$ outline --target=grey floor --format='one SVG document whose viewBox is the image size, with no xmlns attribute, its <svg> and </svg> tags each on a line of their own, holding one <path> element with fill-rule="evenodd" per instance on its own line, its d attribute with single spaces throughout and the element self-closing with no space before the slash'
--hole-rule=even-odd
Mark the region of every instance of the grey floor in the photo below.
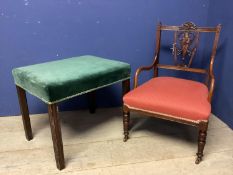
<svg viewBox="0 0 233 175">
<path fill-rule="evenodd" d="M 96 114 L 89 114 L 86 110 L 59 113 L 61 120 L 66 167 L 63 171 L 58 171 L 56 168 L 49 125 L 48 114 L 32 115 L 31 119 L 34 138 L 31 142 L 26 141 L 20 116 L 0 118 L 0 174 L 6 175 L 10 174 L 14 175 L 21 174 L 67 174 L 90 175 L 140 175 L 169 174 L 201 174 L 205 175 L 212 174 L 220 175 L 224 174 L 229 175 L 233 175 L 233 131 L 222 122 L 214 116 L 211 117 L 208 133 L 204 159 L 199 165 L 195 165 L 195 155 L 197 147 L 197 132 L 196 128 L 153 118 L 132 114 L 132 119 L 133 127 L 130 133 L 130 138 L 127 143 L 123 143 L 121 111 L 120 108 L 112 108 L 108 109 L 98 109 Z"/>
</svg>

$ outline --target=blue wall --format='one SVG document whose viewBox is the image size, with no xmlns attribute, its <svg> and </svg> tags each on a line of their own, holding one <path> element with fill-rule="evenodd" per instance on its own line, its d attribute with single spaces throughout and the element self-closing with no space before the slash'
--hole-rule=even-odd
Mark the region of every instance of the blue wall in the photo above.
<svg viewBox="0 0 233 175">
<path fill-rule="evenodd" d="M 19 114 L 19 110 L 17 97 L 11 73 L 12 68 L 22 66 L 86 54 L 91 54 L 108 58 L 127 62 L 132 65 L 132 73 L 134 74 L 136 68 L 140 65 L 151 63 L 154 51 L 155 29 L 157 21 L 161 21 L 165 24 L 172 25 L 179 25 L 186 21 L 192 21 L 199 25 L 206 25 L 208 16 L 209 0 L 149 0 L 145 1 L 139 0 L 103 0 L 99 1 L 95 0 L 42 0 L 38 1 L 32 0 L 1 0 L 0 3 L 0 100 L 0 115 L 15 115 Z M 121 85 L 116 85 L 99 91 L 98 96 L 102 96 L 98 102 L 99 106 L 115 106 L 120 105 Z M 47 111 L 46 105 L 28 94 L 28 100 L 31 113 L 41 113 Z M 86 106 L 86 98 L 83 96 L 64 103 L 60 106 L 64 110 L 75 109 Z M 220 19 L 212 22 L 215 25 L 224 19 Z M 108 96 L 104 96 L 107 92 Z M 144 80 L 146 75 L 144 74 Z"/>
<path fill-rule="evenodd" d="M 212 0 L 209 2 L 208 25 L 214 25 L 217 23 L 222 23 L 223 27 L 221 34 L 217 58 L 215 63 L 216 86 L 213 101 L 213 113 L 219 117 L 225 122 L 233 129 L 233 70 L 232 72 L 233 64 L 233 37 L 232 33 L 233 29 L 233 23 L 232 21 L 233 17 L 233 13 L 232 9 L 233 5 L 233 1 L 223 0 L 222 1 L 216 0 Z"/>
</svg>

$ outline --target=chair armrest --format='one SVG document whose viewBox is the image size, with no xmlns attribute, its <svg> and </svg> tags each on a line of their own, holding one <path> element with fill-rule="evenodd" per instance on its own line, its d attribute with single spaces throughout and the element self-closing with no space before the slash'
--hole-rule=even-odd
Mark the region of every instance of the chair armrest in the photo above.
<svg viewBox="0 0 233 175">
<path fill-rule="evenodd" d="M 215 79 L 211 77 L 210 81 L 209 90 L 208 101 L 211 103 L 212 98 L 214 89 L 215 81 Z"/>
<path fill-rule="evenodd" d="M 145 66 L 139 67 L 136 71 L 134 79 L 134 87 L 135 89 L 138 85 L 138 77 L 141 72 L 147 70 L 145 71 L 150 70 L 153 68 L 154 68 L 157 58 L 157 56 L 156 56 L 153 63 L 149 66 Z"/>
<path fill-rule="evenodd" d="M 214 75 L 213 70 L 214 59 L 211 59 L 210 67 L 209 72 L 209 78 L 210 76 L 209 85 L 209 90 L 208 101 L 211 103 L 212 98 L 215 84 L 215 79 Z"/>
</svg>

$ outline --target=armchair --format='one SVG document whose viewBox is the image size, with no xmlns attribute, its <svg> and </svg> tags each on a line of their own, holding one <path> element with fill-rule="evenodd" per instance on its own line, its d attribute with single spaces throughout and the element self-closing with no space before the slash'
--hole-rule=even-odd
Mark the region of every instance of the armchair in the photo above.
<svg viewBox="0 0 233 175">
<path fill-rule="evenodd" d="M 130 112 L 132 111 L 137 112 L 154 117 L 190 125 L 197 127 L 199 131 L 197 157 L 195 163 L 198 164 L 202 160 L 204 147 L 206 142 L 207 131 L 209 118 L 211 111 L 211 101 L 213 93 L 215 81 L 213 70 L 214 59 L 215 57 L 221 28 L 221 24 L 215 27 L 197 27 L 193 22 L 187 22 L 180 26 L 167 26 L 158 24 L 156 34 L 156 41 L 155 56 L 153 62 L 150 66 L 140 67 L 136 72 L 134 79 L 134 89 L 132 90 L 123 97 L 124 104 L 123 105 L 123 117 L 124 141 L 127 141 L 129 137 L 129 132 Z M 197 50 L 199 39 L 201 33 L 211 33 L 215 34 L 214 38 L 212 51 L 210 59 L 210 63 L 207 69 L 197 68 L 193 68 L 192 65 Z M 172 53 L 174 60 L 174 65 L 165 65 L 159 63 L 161 39 L 161 34 L 165 31 L 174 32 L 174 41 L 172 49 Z M 206 79 L 205 83 L 179 78 L 158 76 L 159 69 L 165 69 L 189 72 L 206 75 Z M 148 71 L 153 69 L 154 73 L 154 77 L 138 87 L 138 77 L 142 71 Z"/>
</svg>

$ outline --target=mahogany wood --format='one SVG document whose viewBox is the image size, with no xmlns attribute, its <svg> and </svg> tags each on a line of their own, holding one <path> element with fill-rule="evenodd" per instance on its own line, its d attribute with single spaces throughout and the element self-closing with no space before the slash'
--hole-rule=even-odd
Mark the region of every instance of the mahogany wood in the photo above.
<svg viewBox="0 0 233 175">
<path fill-rule="evenodd" d="M 89 112 L 93 114 L 94 112 L 95 114 L 96 108 L 96 91 L 91 91 L 93 92 L 89 92 L 88 95 L 89 110 Z"/>
<path fill-rule="evenodd" d="M 199 124 L 199 128 L 198 143 L 198 150 L 196 156 L 197 154 L 197 157 L 195 163 L 198 164 L 199 164 L 202 159 L 203 155 L 203 151 L 205 146 L 207 134 L 208 124 L 208 122 L 200 122 Z"/>
<path fill-rule="evenodd" d="M 124 137 L 123 141 L 126 142 L 128 140 L 129 136 L 129 129 L 130 115 L 129 111 L 127 111 L 124 107 L 123 110 L 123 125 L 124 133 Z"/>
<path fill-rule="evenodd" d="M 218 25 L 216 28 L 216 33 L 214 41 L 214 43 L 212 51 L 211 59 L 210 61 L 209 72 L 208 76 L 210 77 L 209 85 L 210 83 L 209 88 L 210 86 L 209 91 L 209 95 L 208 100 L 211 102 L 213 94 L 214 87 L 215 81 L 215 79 L 213 71 L 213 67 L 216 53 L 217 49 L 217 47 L 220 35 L 221 27 L 221 25 Z"/>
<path fill-rule="evenodd" d="M 63 150 L 63 146 L 61 130 L 60 126 L 59 119 L 57 112 L 57 105 L 55 104 L 49 104 L 48 107 L 49 118 L 51 131 L 53 143 L 54 151 L 55 155 L 56 163 L 58 169 L 61 170 L 65 168 L 64 154 Z"/>
<path fill-rule="evenodd" d="M 18 97 L 20 107 L 21 115 L 22 113 L 22 118 L 25 134 L 27 140 L 29 141 L 33 138 L 32 133 L 31 125 L 30 120 L 29 114 L 27 101 L 26 96 L 25 90 L 20 87 L 16 85 L 16 86 Z"/>
<path fill-rule="evenodd" d="M 123 109 L 123 121 L 124 137 L 124 141 L 127 141 L 129 133 L 128 131 L 129 129 L 130 113 L 124 110 L 124 106 Z M 130 79 L 123 81 L 122 84 L 122 96 L 123 96 L 130 91 Z"/>
<path fill-rule="evenodd" d="M 170 65 L 166 65 L 158 64 L 157 67 L 160 68 L 166 69 L 177 70 L 196 73 L 206 74 L 208 73 L 205 69 L 191 68 L 176 66 Z"/>
<path fill-rule="evenodd" d="M 194 121 L 182 119 L 183 118 L 177 118 L 179 117 L 164 114 L 154 113 L 147 111 L 145 111 L 141 109 L 137 109 L 129 107 L 126 104 L 125 106 L 124 104 L 123 109 L 125 112 L 129 112 L 131 111 L 136 112 L 143 115 L 156 117 L 157 118 L 168 120 L 174 122 L 180 123 L 193 126 L 198 127 L 199 125 L 199 123 Z"/>
<path fill-rule="evenodd" d="M 134 87 L 135 89 L 138 85 L 138 77 L 141 72 L 145 70 L 149 70 L 153 68 L 154 68 L 154 66 L 156 58 L 153 63 L 151 64 L 153 65 L 147 66 L 143 66 L 137 69 L 135 74 L 134 81 Z"/>
<path fill-rule="evenodd" d="M 205 32 L 217 32 L 218 29 L 215 27 L 198 27 L 197 30 L 190 30 L 190 31 Z M 184 31 L 186 30 L 181 30 L 180 27 L 181 26 L 169 26 L 163 25 L 162 27 L 161 25 L 161 30 L 167 31 Z"/>
<path fill-rule="evenodd" d="M 130 79 L 129 79 L 122 81 L 122 96 L 123 96 L 130 91 Z"/>
<path fill-rule="evenodd" d="M 160 51 L 161 41 L 161 27 L 162 25 L 160 21 L 157 27 L 156 34 L 156 44 L 155 42 L 156 46 L 155 51 L 154 60 L 152 64 L 154 68 L 154 77 L 157 77 L 158 75 L 158 69 L 157 65 L 159 62 Z M 135 84 L 137 84 L 136 82 Z"/>
</svg>

